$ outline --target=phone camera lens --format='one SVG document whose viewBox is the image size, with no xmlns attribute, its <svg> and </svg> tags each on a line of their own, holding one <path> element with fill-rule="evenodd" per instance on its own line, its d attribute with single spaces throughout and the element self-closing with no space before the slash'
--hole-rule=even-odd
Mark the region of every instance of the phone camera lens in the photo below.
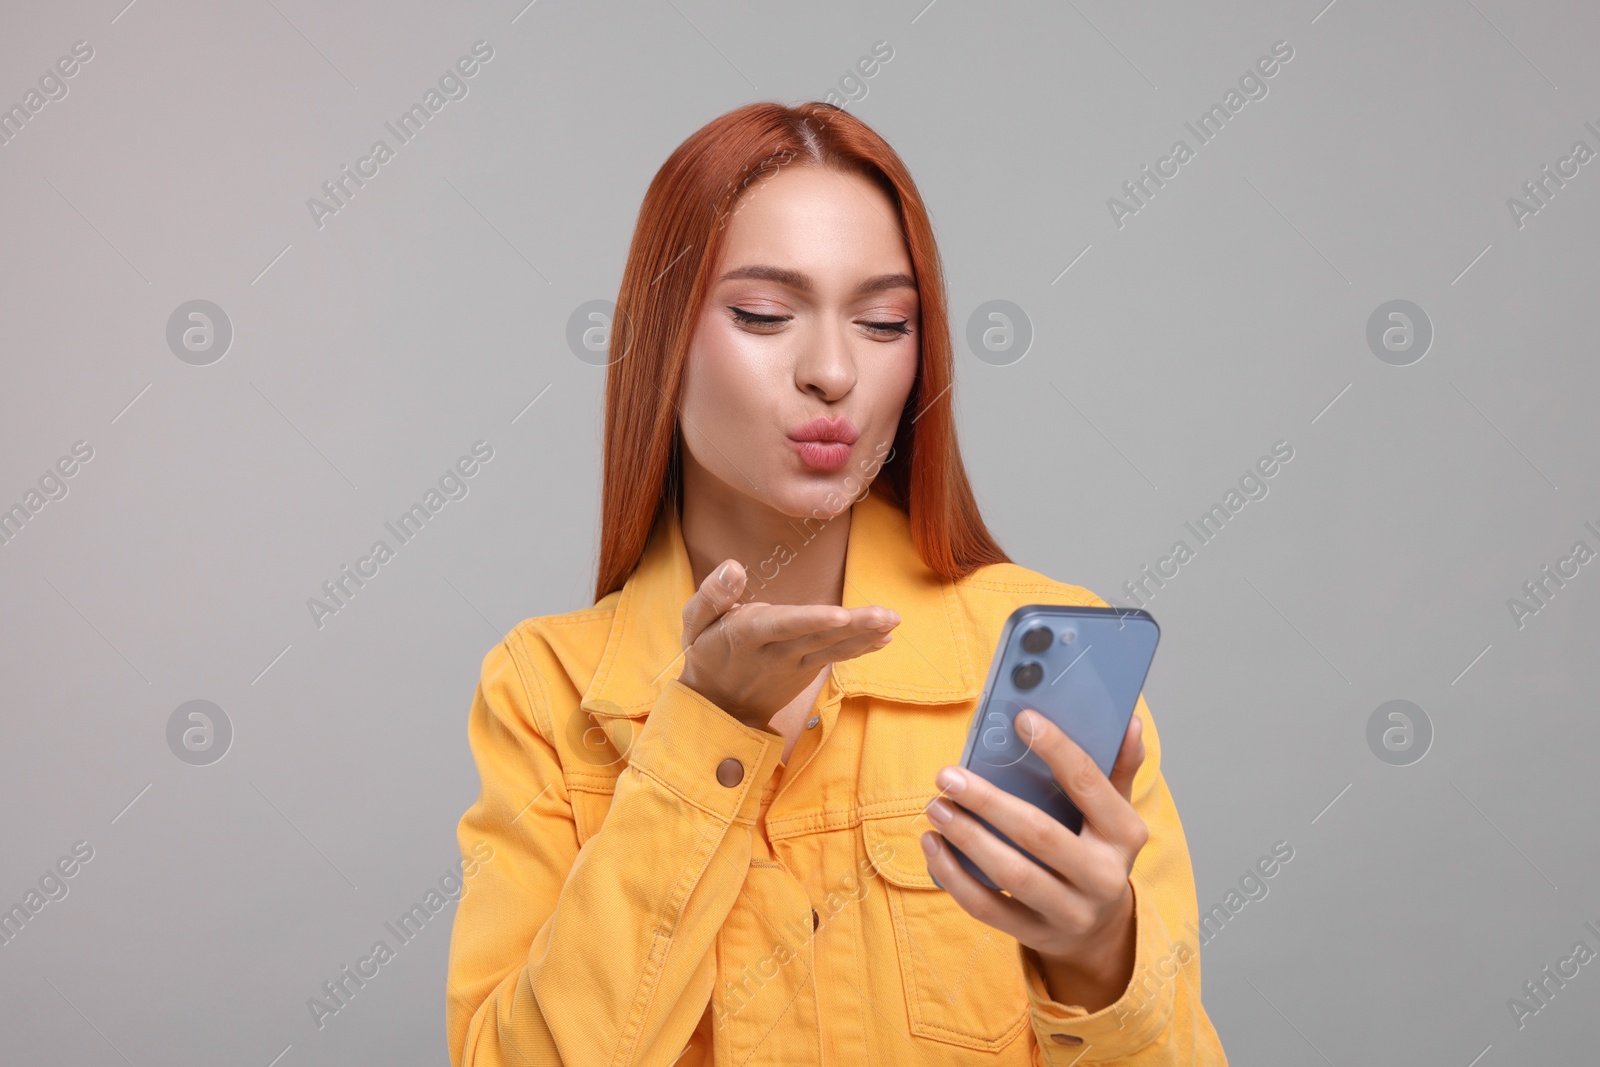
<svg viewBox="0 0 1600 1067">
<path fill-rule="evenodd" d="M 1018 666 L 1014 671 L 1012 677 L 1013 685 L 1019 690 L 1027 690 L 1036 687 L 1042 679 L 1043 669 L 1037 662 L 1028 662 Z"/>
<path fill-rule="evenodd" d="M 1052 642 L 1052 634 L 1048 627 L 1038 626 L 1026 631 L 1021 640 L 1021 644 L 1024 650 L 1032 654 L 1039 654 L 1049 648 Z"/>
</svg>

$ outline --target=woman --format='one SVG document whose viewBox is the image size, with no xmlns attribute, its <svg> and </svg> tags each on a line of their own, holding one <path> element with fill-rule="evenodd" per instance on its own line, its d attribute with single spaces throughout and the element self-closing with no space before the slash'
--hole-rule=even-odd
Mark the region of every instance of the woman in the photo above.
<svg viewBox="0 0 1600 1067">
<path fill-rule="evenodd" d="M 1022 603 L 1105 604 L 1098 596 L 1010 563 L 981 521 L 956 448 L 951 392 L 953 368 L 940 264 L 927 212 L 900 158 L 862 122 L 831 105 L 760 103 L 725 114 L 684 141 L 650 183 L 632 241 L 610 345 L 601 552 L 594 607 L 525 621 L 485 658 L 468 725 L 483 792 L 459 823 L 466 881 L 451 939 L 447 1027 L 455 1067 L 524 1065 L 1226 1063 L 1200 999 L 1195 890 L 1183 829 L 1160 772 L 1157 736 L 1142 697 L 1110 778 L 1048 723 L 1030 741 L 1088 818 L 1081 838 L 1036 809 L 955 768 L 1003 620 Z M 952 860 L 948 838 L 1011 894 L 990 891 Z M 961 807 L 982 816 L 1050 865 L 1048 872 L 990 834 Z"/>
</svg>

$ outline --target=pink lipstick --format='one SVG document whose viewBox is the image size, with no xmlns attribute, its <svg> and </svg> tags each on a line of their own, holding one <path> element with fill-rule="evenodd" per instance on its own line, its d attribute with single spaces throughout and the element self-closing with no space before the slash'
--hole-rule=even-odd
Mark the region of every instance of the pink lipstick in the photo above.
<svg viewBox="0 0 1600 1067">
<path fill-rule="evenodd" d="M 787 436 L 803 462 L 810 469 L 827 472 L 840 469 L 848 460 L 859 433 L 849 418 L 842 415 L 832 418 L 818 416 L 791 429 Z"/>
</svg>

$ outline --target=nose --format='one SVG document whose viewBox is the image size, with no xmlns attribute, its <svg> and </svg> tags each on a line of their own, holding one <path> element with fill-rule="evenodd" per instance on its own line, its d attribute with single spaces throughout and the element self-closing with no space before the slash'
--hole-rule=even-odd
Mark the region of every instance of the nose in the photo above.
<svg viewBox="0 0 1600 1067">
<path fill-rule="evenodd" d="M 854 386 L 856 379 L 855 362 L 848 341 L 842 330 L 829 327 L 821 330 L 816 337 L 803 344 L 795 368 L 795 382 L 798 388 L 831 403 L 847 395 Z"/>
</svg>

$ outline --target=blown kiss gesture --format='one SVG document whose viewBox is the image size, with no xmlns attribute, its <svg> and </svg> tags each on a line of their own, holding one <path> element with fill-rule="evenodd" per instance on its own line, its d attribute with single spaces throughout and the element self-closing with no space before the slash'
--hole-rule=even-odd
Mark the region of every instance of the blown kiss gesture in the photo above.
<svg viewBox="0 0 1600 1067">
<path fill-rule="evenodd" d="M 1131 980 L 1135 959 L 1134 897 L 1130 879 L 1135 858 L 1148 839 L 1148 828 L 1131 804 L 1132 781 L 1144 758 L 1141 718 L 1134 714 L 1109 777 L 1078 745 L 1036 711 L 1024 710 L 1016 717 L 1017 734 L 1045 761 L 1055 782 L 1085 815 L 1079 835 L 1040 809 L 959 767 L 944 766 L 934 779 L 942 794 L 925 809 L 936 830 L 920 837 L 930 872 L 970 916 L 1011 936 L 1036 955 L 1051 999 L 1095 1012 L 1117 1001 Z M 986 887 L 963 868 L 944 841 L 955 845 L 1010 896 Z M 983 827 L 968 811 L 979 815 L 1050 868 L 1039 865 Z"/>
</svg>

